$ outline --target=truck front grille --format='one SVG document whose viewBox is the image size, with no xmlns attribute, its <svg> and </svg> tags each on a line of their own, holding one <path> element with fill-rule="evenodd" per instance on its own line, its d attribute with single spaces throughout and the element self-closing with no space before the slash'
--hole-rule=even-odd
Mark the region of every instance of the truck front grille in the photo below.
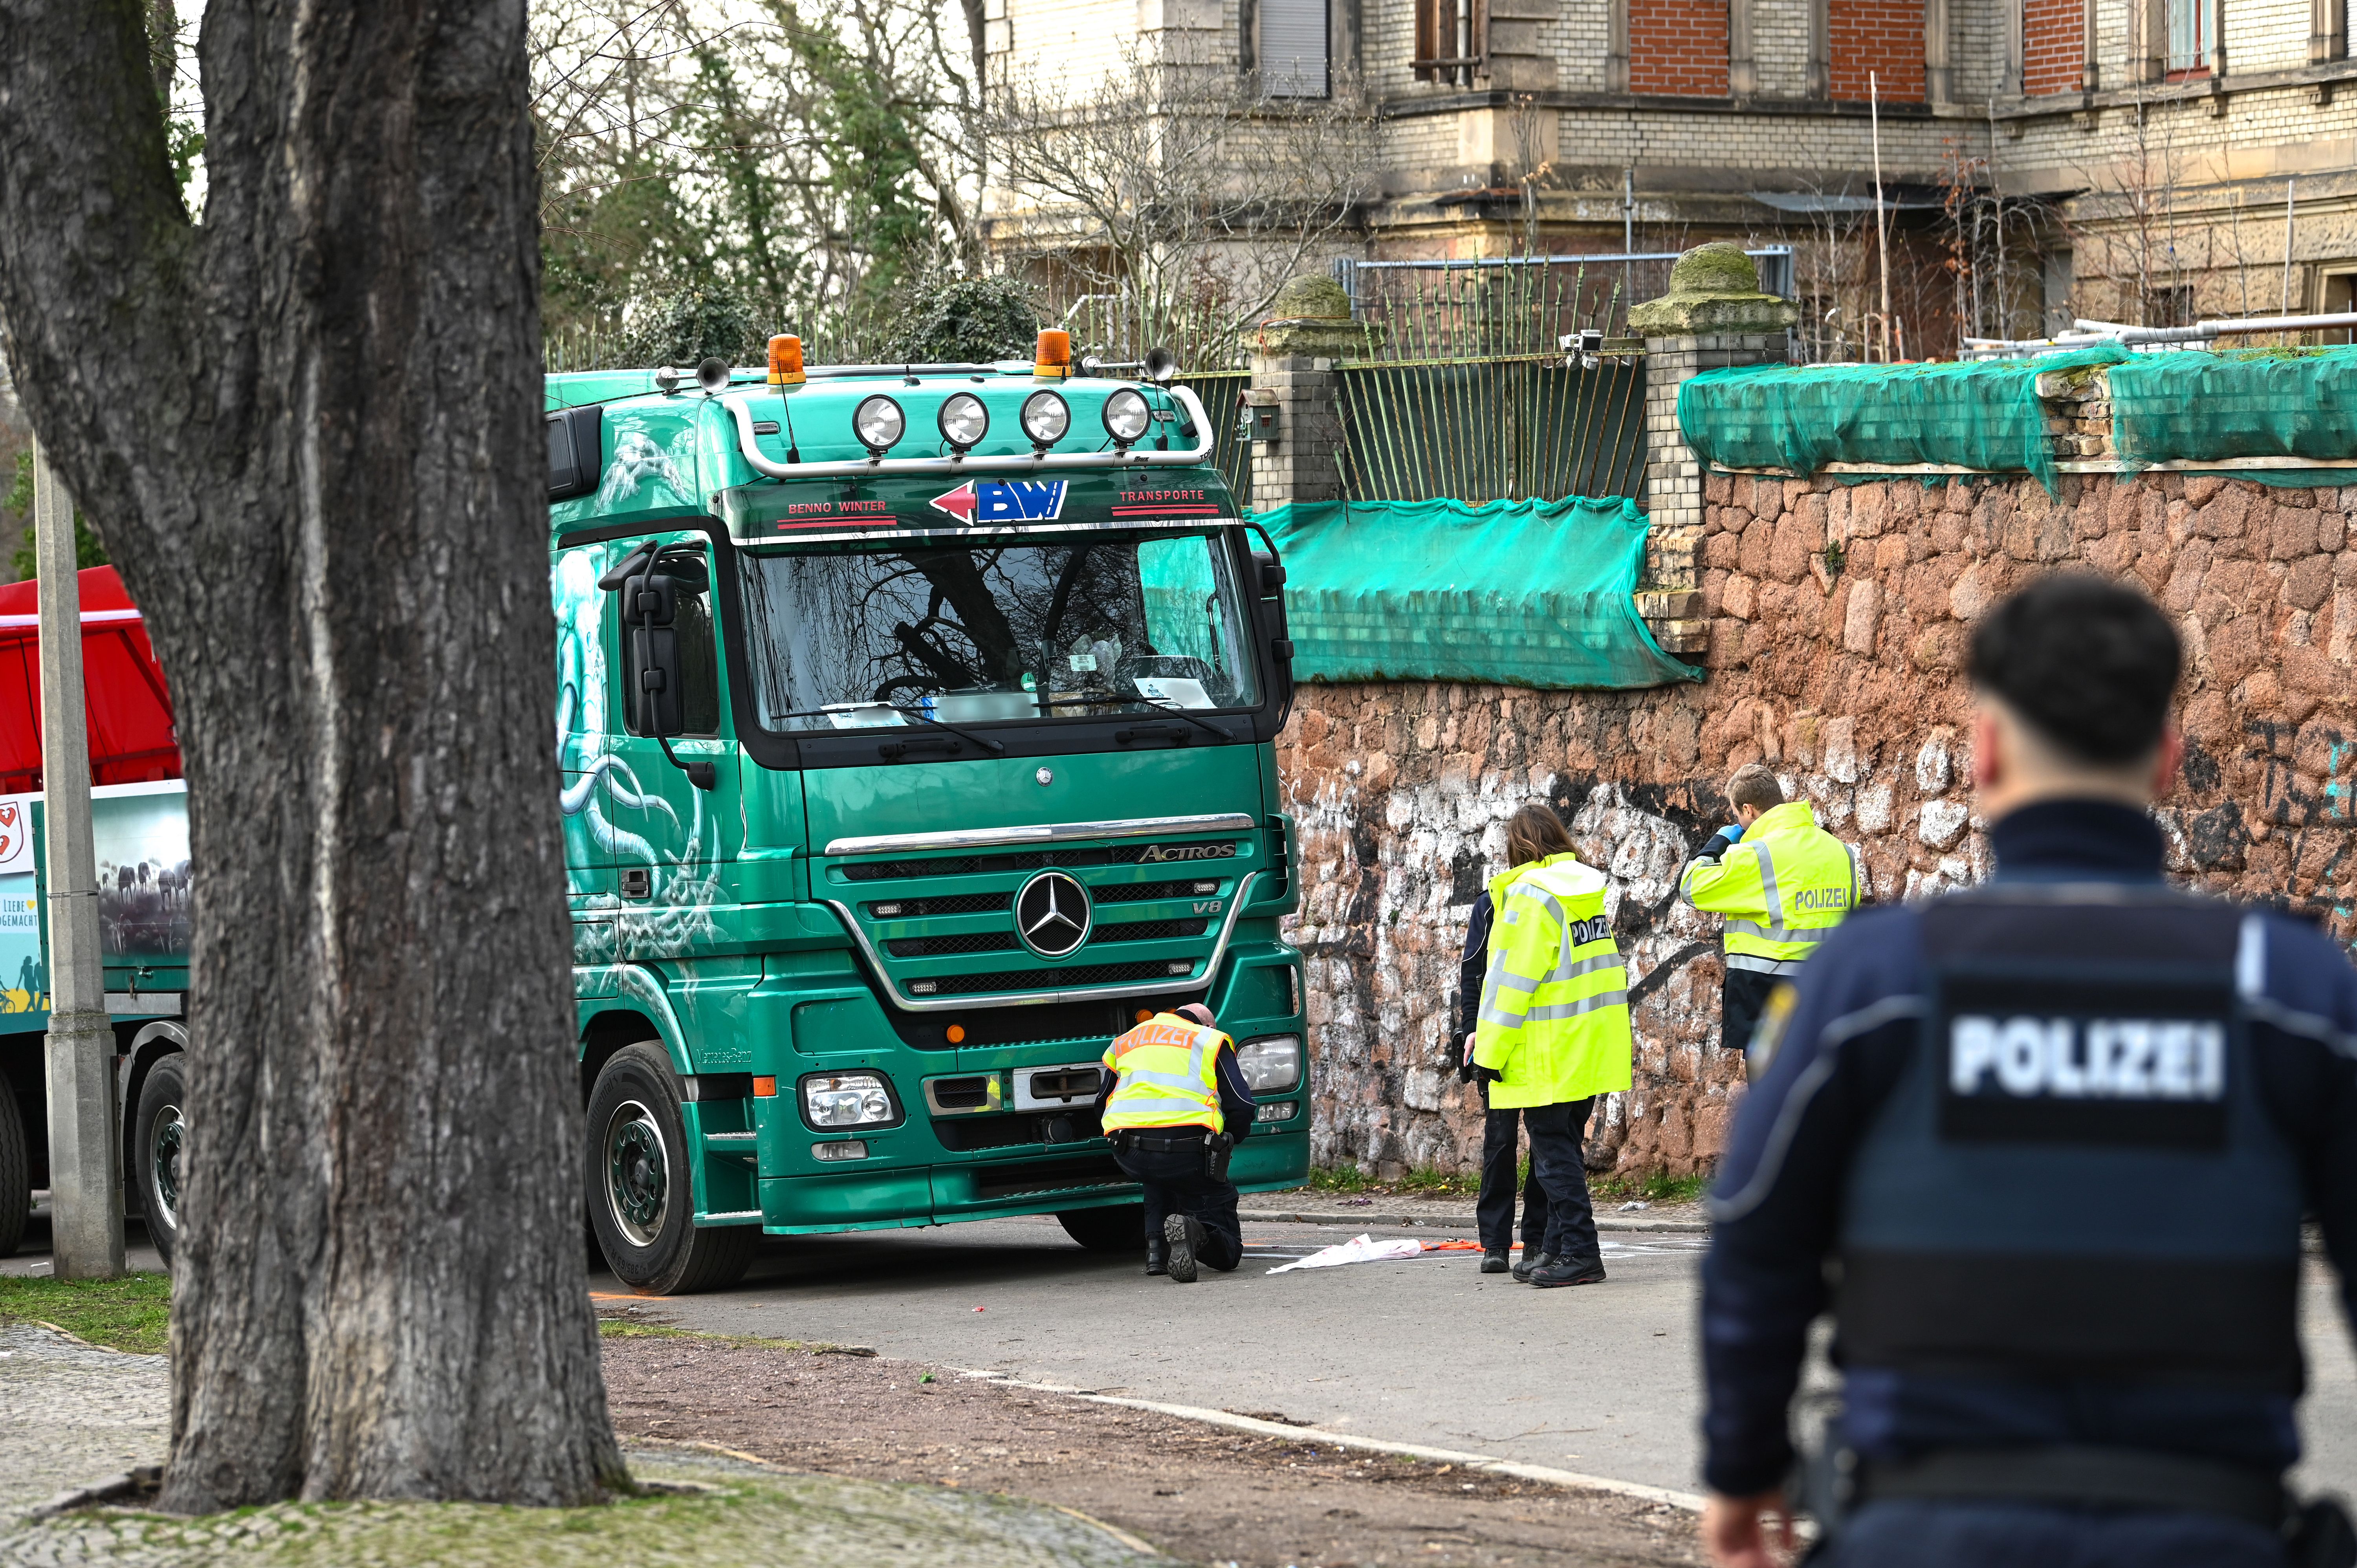
<svg viewBox="0 0 2357 1568">
<path fill-rule="evenodd" d="M 1126 941 L 1154 940 L 1197 937 L 1204 934 L 1209 925 L 1208 918 L 1196 918 L 1152 921 L 1117 923 L 1098 926 L 1091 931 L 1088 940 L 1091 945 Z"/>
<path fill-rule="evenodd" d="M 933 957 L 1011 950 L 1017 947 L 1015 933 L 1009 932 L 982 932 L 943 936 L 893 939 L 884 944 L 888 953 L 897 958 Z"/>
<path fill-rule="evenodd" d="M 1131 1182 L 1109 1154 L 1059 1161 L 1025 1162 L 976 1166 L 974 1194 L 985 1199 L 1070 1189 L 1124 1186 Z"/>
<path fill-rule="evenodd" d="M 1030 871 L 1052 866 L 1066 867 L 1122 865 L 1157 865 L 1166 856 L 1183 857 L 1210 875 L 1234 859 L 1238 847 L 1232 842 L 1224 843 L 1135 843 L 1112 846 L 850 863 L 839 867 L 845 879 L 856 882 L 945 875 Z M 1207 858 L 1194 858 L 1207 849 L 1219 852 Z"/>
<path fill-rule="evenodd" d="M 1000 991 L 1061 990 L 1182 978 L 1192 970 L 1192 963 L 1185 959 L 1026 971 L 985 972 L 931 977 L 910 984 L 911 993 L 927 996 L 972 994 Z"/>
<path fill-rule="evenodd" d="M 996 912 L 1008 908 L 1013 896 L 1008 893 L 985 893 L 874 901 L 866 908 L 870 918 L 888 919 L 916 918 Z"/>
<path fill-rule="evenodd" d="M 1219 877 L 1213 875 L 1199 879 L 1092 886 L 1090 889 L 1092 899 L 1098 905 L 1211 897 L 1218 894 Z"/>
</svg>

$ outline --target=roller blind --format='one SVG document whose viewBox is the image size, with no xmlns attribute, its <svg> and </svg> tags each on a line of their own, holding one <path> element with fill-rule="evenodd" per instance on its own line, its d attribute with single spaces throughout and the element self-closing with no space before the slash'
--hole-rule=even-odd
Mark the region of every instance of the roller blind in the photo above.
<svg viewBox="0 0 2357 1568">
<path fill-rule="evenodd" d="M 1328 0 L 1258 0 L 1258 59 L 1267 96 L 1285 98 L 1324 98 L 1329 92 L 1329 60 Z"/>
</svg>

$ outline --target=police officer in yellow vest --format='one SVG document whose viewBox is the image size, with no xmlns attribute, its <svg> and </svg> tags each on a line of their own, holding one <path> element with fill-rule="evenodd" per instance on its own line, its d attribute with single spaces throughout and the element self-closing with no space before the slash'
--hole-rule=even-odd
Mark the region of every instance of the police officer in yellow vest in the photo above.
<svg viewBox="0 0 2357 1568">
<path fill-rule="evenodd" d="M 1633 1052 L 1625 971 L 1605 909 L 1606 878 L 1568 852 L 1514 867 L 1491 884 L 1493 908 L 1489 962 L 1477 1015 L 1472 1062 L 1493 1111 L 1522 1109 L 1535 1174 L 1547 1199 L 1546 1231 L 1527 1283 L 1544 1288 L 1598 1283 L 1605 1279 L 1580 1144 L 1596 1095 L 1631 1087 Z"/>
<path fill-rule="evenodd" d="M 1098 1103 L 1101 1122 L 1122 1170 L 1143 1186 L 1147 1274 L 1166 1274 L 1178 1283 L 1196 1281 L 1199 1263 L 1224 1272 L 1239 1266 L 1243 1248 L 1235 1187 L 1226 1175 L 1235 1137 L 1254 1124 L 1254 1102 L 1228 1036 L 1219 1030 L 1208 1007 L 1193 1003 L 1147 1019 L 1111 1042 L 1102 1059 L 1103 1081 Z"/>
<path fill-rule="evenodd" d="M 1774 774 L 1756 762 L 1738 769 L 1726 787 L 1738 822 L 1718 832 L 1680 875 L 1679 896 L 1697 909 L 1725 916 L 1721 1043 L 1728 1048 L 1747 1049 L 1770 994 L 1781 978 L 1795 973 L 1829 931 L 1857 906 L 1866 886 L 1855 849 L 1821 829 L 1807 800 L 1786 802 Z"/>
</svg>

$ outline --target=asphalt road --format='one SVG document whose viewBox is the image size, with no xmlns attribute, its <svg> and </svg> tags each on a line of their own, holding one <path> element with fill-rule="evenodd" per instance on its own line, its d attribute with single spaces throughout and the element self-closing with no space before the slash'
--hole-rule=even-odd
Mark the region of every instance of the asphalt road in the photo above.
<svg viewBox="0 0 2357 1568">
<path fill-rule="evenodd" d="M 1657 1233 L 1608 1235 L 1606 1284 L 1543 1292 L 1477 1273 L 1478 1253 L 1433 1253 L 1416 1260 L 1268 1275 L 1266 1268 L 1354 1233 L 1338 1227 L 1246 1223 L 1249 1256 L 1241 1270 L 1186 1286 L 1142 1276 L 1137 1261 L 1084 1252 L 1048 1218 L 792 1240 L 770 1247 L 740 1286 L 726 1293 L 646 1302 L 649 1315 L 705 1330 L 870 1345 L 885 1354 L 1103 1392 L 1288 1418 L 1354 1434 L 1432 1444 L 1673 1488 L 1698 1490 L 1695 1312 L 1702 1237 Z M 2357 1363 L 2321 1264 L 2311 1263 L 2305 1312 L 2312 1372 L 2301 1415 L 2310 1454 L 2299 1479 L 2357 1496 Z M 611 1277 L 596 1277 L 593 1290 L 621 1293 Z"/>
</svg>

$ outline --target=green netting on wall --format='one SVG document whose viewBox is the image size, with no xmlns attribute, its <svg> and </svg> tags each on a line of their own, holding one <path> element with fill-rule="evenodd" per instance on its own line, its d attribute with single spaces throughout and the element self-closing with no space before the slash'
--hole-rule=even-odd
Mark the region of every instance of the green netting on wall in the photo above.
<svg viewBox="0 0 2357 1568">
<path fill-rule="evenodd" d="M 2357 462 L 2357 348 L 2321 349 L 2257 349 L 2138 355 L 2107 372 L 2117 453 L 2128 462 L 2280 456 Z M 2247 470 L 2233 477 L 2294 484 L 2300 470 Z"/>
<path fill-rule="evenodd" d="M 1881 365 L 1761 366 L 1716 370 L 1695 375 L 1680 388 L 1677 414 L 1688 443 L 1706 463 L 1723 468 L 1773 467 L 1805 475 L 1819 472 L 1829 463 L 1945 464 L 1986 471 L 2027 471 L 2053 491 L 2056 473 L 2035 379 L 2041 373 L 2120 362 L 2128 355 L 2114 343 L 2031 360 Z"/>
<path fill-rule="evenodd" d="M 1287 567 L 1286 604 L 1297 676 L 1316 681 L 1447 680 L 1555 689 L 1631 689 L 1699 679 L 1697 671 L 1664 654 L 1636 611 L 1631 595 L 1643 560 L 1647 521 L 1631 499 L 1501 500 L 1475 508 L 1452 500 L 1293 503 L 1260 516 Z"/>
</svg>

